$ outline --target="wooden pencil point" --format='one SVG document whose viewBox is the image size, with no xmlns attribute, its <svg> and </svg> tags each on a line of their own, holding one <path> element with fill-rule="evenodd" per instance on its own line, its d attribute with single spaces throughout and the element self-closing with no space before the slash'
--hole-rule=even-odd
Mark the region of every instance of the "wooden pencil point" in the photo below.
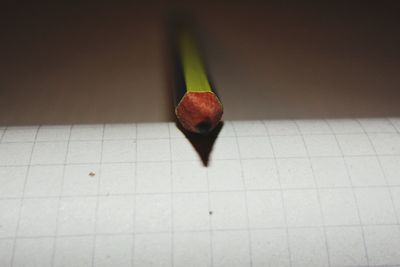
<svg viewBox="0 0 400 267">
<path fill-rule="evenodd" d="M 212 92 L 187 92 L 182 99 L 176 108 L 175 112 L 178 119 L 184 128 L 189 131 L 197 133 L 204 134 L 208 133 L 214 129 L 218 124 L 221 119 L 223 112 L 221 104 L 219 100 L 216 95 Z"/>
</svg>

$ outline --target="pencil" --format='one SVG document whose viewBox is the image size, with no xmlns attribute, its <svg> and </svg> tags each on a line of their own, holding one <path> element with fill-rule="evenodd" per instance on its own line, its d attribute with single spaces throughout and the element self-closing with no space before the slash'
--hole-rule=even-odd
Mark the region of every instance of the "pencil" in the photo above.
<svg viewBox="0 0 400 267">
<path fill-rule="evenodd" d="M 175 113 L 178 120 L 185 129 L 191 132 L 202 134 L 206 134 L 210 132 L 217 126 L 221 119 L 223 112 L 222 104 L 211 83 L 202 58 L 199 47 L 196 42 L 195 35 L 188 25 L 181 24 L 175 26 L 174 34 L 175 52 L 175 74 L 177 81 L 174 88 L 175 94 Z"/>
</svg>

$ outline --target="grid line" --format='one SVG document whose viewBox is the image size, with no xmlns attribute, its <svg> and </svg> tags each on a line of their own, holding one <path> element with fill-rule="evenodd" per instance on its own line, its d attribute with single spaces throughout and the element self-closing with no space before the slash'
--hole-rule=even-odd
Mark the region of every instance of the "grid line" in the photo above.
<svg viewBox="0 0 400 267">
<path fill-rule="evenodd" d="M 61 196 L 61 199 L 81 198 L 90 197 L 120 196 L 133 196 L 152 195 L 167 194 L 169 193 L 159 191 L 161 192 L 152 192 L 130 193 L 107 193 L 91 194 L 87 194 L 67 195 Z M 287 188 L 280 189 L 282 188 L 276 187 L 278 188 L 253 189 L 249 189 L 245 190 L 241 189 L 229 190 L 211 190 L 208 192 L 215 193 L 224 193 L 228 192 L 230 193 L 237 192 L 235 193 L 254 192 L 272 192 L 281 191 L 285 192 L 287 191 L 312 190 L 316 190 L 317 187 L 309 187 Z M 318 187 L 318 188 L 322 190 L 349 189 L 379 189 L 400 188 L 400 185 L 391 186 L 387 185 L 373 185 L 369 186 L 346 186 L 324 187 Z M 58 199 L 60 196 L 34 196 L 30 197 L 24 197 L 23 199 L 29 199 L 33 200 L 38 199 Z M 207 193 L 207 191 L 177 191 L 172 193 L 177 195 L 181 194 L 183 195 L 188 194 L 196 194 Z M 0 200 L 18 200 L 22 199 L 21 197 L 0 197 Z"/>
<path fill-rule="evenodd" d="M 135 235 L 136 229 L 136 218 L 137 214 L 136 209 L 137 198 L 136 200 L 137 192 L 137 183 L 138 167 L 139 166 L 135 165 L 134 176 L 134 197 L 133 210 L 134 208 L 133 217 L 133 221 L 132 246 L 131 250 L 132 250 L 131 262 L 131 266 L 134 267 L 135 263 L 135 257 L 136 249 L 135 245 L 136 241 L 136 233 Z M 136 138 L 138 135 L 138 129 L 137 124 L 135 128 L 135 132 Z M 137 159 L 137 153 L 138 151 L 137 146 L 136 144 L 135 151 L 135 155 Z"/>
<path fill-rule="evenodd" d="M 360 135 L 377 134 L 393 134 L 400 135 L 400 131 L 396 129 L 396 132 L 370 132 L 362 131 L 364 132 L 344 133 L 337 133 L 333 132 L 329 133 L 301 133 L 301 132 L 294 134 L 276 134 L 256 135 L 252 135 L 248 136 L 244 135 L 238 135 L 238 137 L 277 137 L 300 136 L 332 136 L 333 134 L 337 135 L 356 136 Z M 102 141 L 109 142 L 118 141 L 143 141 L 141 140 L 149 141 L 154 140 L 152 141 L 163 140 L 174 140 L 185 139 L 185 137 L 174 137 L 152 138 L 137 138 L 131 137 L 133 138 L 119 138 L 97 139 L 90 140 L 86 139 L 81 139 L 49 140 L 37 140 L 36 143 L 64 143 L 68 141 L 73 142 L 97 142 Z M 26 143 L 30 143 L 34 141 L 5 141 L 0 138 L 0 143 L 5 144 Z M 235 136 L 222 136 L 218 138 L 231 138 Z M 5 129 L 2 135 L 3 137 L 6 133 Z"/>
<path fill-rule="evenodd" d="M 351 179 L 350 174 L 349 168 L 347 163 L 345 161 L 345 167 L 347 176 L 349 179 L 349 183 L 350 181 L 352 195 L 356 205 L 357 216 L 360 223 L 360 227 L 361 231 L 363 244 L 365 256 L 366 256 L 367 265 L 370 266 L 368 252 L 366 243 L 365 238 L 365 230 L 364 230 L 361 218 L 358 200 L 356 196 L 355 189 L 354 191 L 355 188 Z M 334 134 L 334 135 L 336 142 L 338 142 L 336 134 Z M 339 148 L 343 155 L 342 149 L 339 145 Z M 329 125 L 328 123 L 329 127 L 332 127 Z"/>
<path fill-rule="evenodd" d="M 63 187 L 65 176 L 66 165 L 64 164 L 63 168 L 62 173 L 61 185 L 59 190 L 58 203 L 56 218 L 56 224 L 55 233 L 56 233 L 53 240 L 53 248 L 51 261 L 51 265 L 54 266 L 55 262 L 55 255 L 57 246 L 56 245 L 56 238 L 58 234 L 59 226 L 59 221 L 60 211 L 62 200 L 62 195 Z M 69 137 L 67 143 L 67 151 L 65 155 L 64 161 L 66 164 L 68 155 L 69 142 L 72 130 L 72 126 L 70 126 L 68 135 Z"/>
<path fill-rule="evenodd" d="M 377 160 L 379 165 L 379 167 L 383 175 L 385 182 L 389 189 L 390 188 L 389 184 L 387 180 L 386 174 L 383 168 L 380 156 L 377 156 Z M 388 191 L 393 209 L 395 208 L 395 204 L 391 190 L 388 189 Z M 376 155 L 378 155 L 378 154 L 374 145 L 371 139 L 369 134 L 367 134 L 368 140 L 372 147 Z M 400 215 L 395 212 L 394 212 L 396 219 L 396 220 L 399 225 L 400 220 L 399 217 Z M 396 129 L 395 126 L 394 128 Z"/>
<path fill-rule="evenodd" d="M 317 185 L 315 190 L 316 190 L 319 208 L 319 212 L 321 217 L 322 223 L 323 232 L 325 244 L 325 249 L 326 249 L 328 265 L 331 266 L 331 262 L 329 250 L 328 241 L 326 232 L 325 227 L 325 220 L 321 202 L 320 191 Z M 302 133 L 301 138 L 306 151 L 307 156 L 309 161 L 313 179 L 315 185 L 317 184 L 314 169 L 312 163 L 311 165 L 310 153 L 303 134 Z M 301 130 L 297 122 L 296 126 L 301 133 Z"/>
<path fill-rule="evenodd" d="M 166 163 L 171 161 L 168 159 L 166 160 L 158 160 L 146 161 L 142 160 L 138 161 L 126 161 L 104 162 L 94 161 L 88 162 L 59 164 L 61 163 L 47 164 L 7 164 L 0 164 L 0 167 L 25 167 L 29 166 L 33 167 L 38 166 L 53 166 L 58 165 L 79 166 L 91 164 L 99 164 L 103 165 L 112 164 L 120 164 L 124 163 L 128 164 L 143 163 Z M 264 160 L 268 159 L 272 160 L 276 158 L 277 159 L 316 159 L 338 158 L 342 159 L 351 158 L 363 158 L 376 156 L 383 157 L 400 157 L 400 154 L 369 154 L 367 155 L 358 155 L 324 156 L 312 156 L 308 157 L 308 156 L 301 157 L 295 156 L 297 157 L 283 157 L 279 156 L 275 157 L 244 157 L 240 159 L 245 161 L 249 160 Z M 180 159 L 176 159 L 171 163 L 183 163 L 188 162 L 186 163 L 198 162 L 197 160 L 189 159 L 184 160 Z M 239 160 L 239 158 L 225 158 L 223 159 L 215 159 L 214 162 L 222 161 L 226 161 Z M 33 144 L 33 142 L 28 142 L 29 144 Z"/>
<path fill-rule="evenodd" d="M 274 164 L 276 169 L 280 191 L 280 199 L 282 203 L 283 212 L 284 220 L 285 228 L 284 226 L 286 236 L 286 240 L 288 256 L 289 265 L 290 267 L 293 265 L 292 261 L 292 257 L 291 253 L 289 235 L 289 230 L 288 225 L 287 212 L 283 194 L 283 191 L 281 182 L 281 178 L 278 166 L 277 159 L 274 157 Z M 271 145 L 271 149 L 273 156 L 275 156 L 275 150 L 272 144 L 269 145 Z M 263 123 L 265 128 L 268 134 L 268 127 Z"/>
<path fill-rule="evenodd" d="M 212 215 L 213 211 L 212 210 L 210 190 L 209 171 L 210 170 L 206 169 L 206 175 L 207 193 L 207 202 L 209 214 L 210 215 L 208 219 L 209 219 L 209 231 L 208 229 L 209 235 L 209 242 L 210 258 L 210 262 L 211 266 L 214 266 L 213 247 L 213 232 Z"/>
<path fill-rule="evenodd" d="M 248 247 L 249 253 L 250 267 L 254 266 L 253 265 L 252 248 L 252 238 L 250 230 L 250 224 L 248 203 L 248 199 L 247 192 L 244 193 L 245 205 L 246 215 L 247 227 Z M 241 159 L 241 153 L 239 144 L 238 139 L 237 130 L 235 129 L 235 125 L 233 125 L 233 130 L 235 134 L 235 139 L 238 152 L 239 156 L 239 159 L 240 173 L 244 191 L 246 191 L 246 185 L 244 177 L 242 160 Z"/>
<path fill-rule="evenodd" d="M 60 237 L 64 238 L 69 237 L 88 237 L 96 235 L 99 236 L 121 236 L 132 235 L 167 234 L 171 233 L 170 229 L 165 231 L 144 231 L 136 232 L 130 231 L 126 232 L 106 233 L 107 232 L 99 233 L 77 234 L 65 234 L 43 235 L 37 235 L 33 236 L 27 235 L 21 235 L 14 237 L 4 237 L 0 238 L 0 240 L 12 240 L 16 237 L 16 240 L 25 239 L 57 238 Z M 207 229 L 177 230 L 174 232 L 179 234 L 186 233 L 209 233 L 210 231 L 214 233 L 233 232 L 247 232 L 248 228 L 228 228 L 226 229 L 220 228 L 211 230 Z M 389 227 L 391 226 L 396 227 L 400 226 L 398 224 L 390 223 L 387 224 L 382 223 L 378 224 L 346 224 L 326 225 L 325 229 L 343 228 L 366 227 Z M 251 230 L 253 231 L 276 230 L 285 230 L 286 228 L 290 230 L 311 229 L 321 229 L 321 226 L 288 226 L 290 227 L 282 226 L 268 226 L 264 227 L 252 227 Z"/>
<path fill-rule="evenodd" d="M 2 140 L 8 128 L 9 127 L 5 127 L 3 130 L 3 131 L 0 137 L 0 143 L 2 143 Z"/>
<path fill-rule="evenodd" d="M 98 227 L 98 223 L 99 205 L 100 199 L 98 196 L 96 199 L 95 214 L 95 215 L 94 234 L 93 241 L 92 246 L 93 246 L 92 250 L 91 265 L 93 267 L 95 267 L 95 261 L 96 247 L 97 235 Z M 102 132 L 101 145 L 100 162 L 102 162 L 104 145 L 104 140 L 105 126 L 106 125 L 102 124 Z M 97 183 L 96 192 L 100 192 L 101 178 L 102 173 L 102 169 L 100 166 L 99 171 Z"/>
<path fill-rule="evenodd" d="M 173 187 L 172 160 L 172 156 L 173 158 L 172 151 L 171 136 L 170 123 L 166 126 L 168 127 L 168 131 L 169 139 L 168 138 L 169 150 L 170 172 L 169 174 L 171 179 L 170 180 L 170 197 L 171 205 L 170 203 L 171 213 L 170 215 L 171 217 L 171 265 L 173 267 L 174 265 L 174 239 L 175 237 L 174 232 L 175 232 L 174 225 L 174 202 Z"/>
<path fill-rule="evenodd" d="M 17 226 L 15 231 L 15 235 L 13 243 L 12 253 L 10 266 L 13 267 L 14 265 L 15 254 L 16 248 L 16 243 L 19 229 L 20 225 L 20 221 L 22 214 L 22 207 L 23 209 L 25 190 L 29 173 L 30 169 L 30 166 L 28 166 L 25 175 L 24 180 L 24 184 L 22 190 L 23 194 L 21 199 L 20 204 L 18 215 Z M 39 126 L 36 130 L 33 144 L 31 149 L 29 158 L 29 162 L 31 162 L 33 154 L 35 143 L 37 136 L 38 131 L 40 127 Z"/>
</svg>

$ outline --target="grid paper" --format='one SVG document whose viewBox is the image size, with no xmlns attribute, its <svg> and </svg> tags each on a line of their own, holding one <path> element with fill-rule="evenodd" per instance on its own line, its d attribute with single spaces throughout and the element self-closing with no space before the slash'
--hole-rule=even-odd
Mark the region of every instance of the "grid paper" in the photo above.
<svg viewBox="0 0 400 267">
<path fill-rule="evenodd" d="M 0 266 L 38 266 L 42 267 L 51 266 L 227 266 L 400 266 L 400 118 L 366 119 L 247 121 L 229 121 L 225 123 L 216 141 L 207 167 L 203 166 L 197 152 L 173 123 L 158 123 L 8 127 L 0 127 Z"/>
</svg>

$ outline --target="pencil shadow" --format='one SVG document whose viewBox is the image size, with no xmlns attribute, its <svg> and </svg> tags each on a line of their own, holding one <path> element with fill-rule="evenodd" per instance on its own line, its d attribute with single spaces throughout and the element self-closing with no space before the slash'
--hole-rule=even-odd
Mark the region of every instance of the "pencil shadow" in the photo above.
<svg viewBox="0 0 400 267">
<path fill-rule="evenodd" d="M 224 124 L 223 122 L 220 122 L 209 134 L 205 135 L 198 134 L 190 132 L 189 132 L 182 127 L 177 121 L 176 125 L 178 129 L 182 132 L 191 144 L 198 154 L 204 166 L 208 166 L 209 162 L 210 155 L 212 151 L 215 142 Z"/>
</svg>

